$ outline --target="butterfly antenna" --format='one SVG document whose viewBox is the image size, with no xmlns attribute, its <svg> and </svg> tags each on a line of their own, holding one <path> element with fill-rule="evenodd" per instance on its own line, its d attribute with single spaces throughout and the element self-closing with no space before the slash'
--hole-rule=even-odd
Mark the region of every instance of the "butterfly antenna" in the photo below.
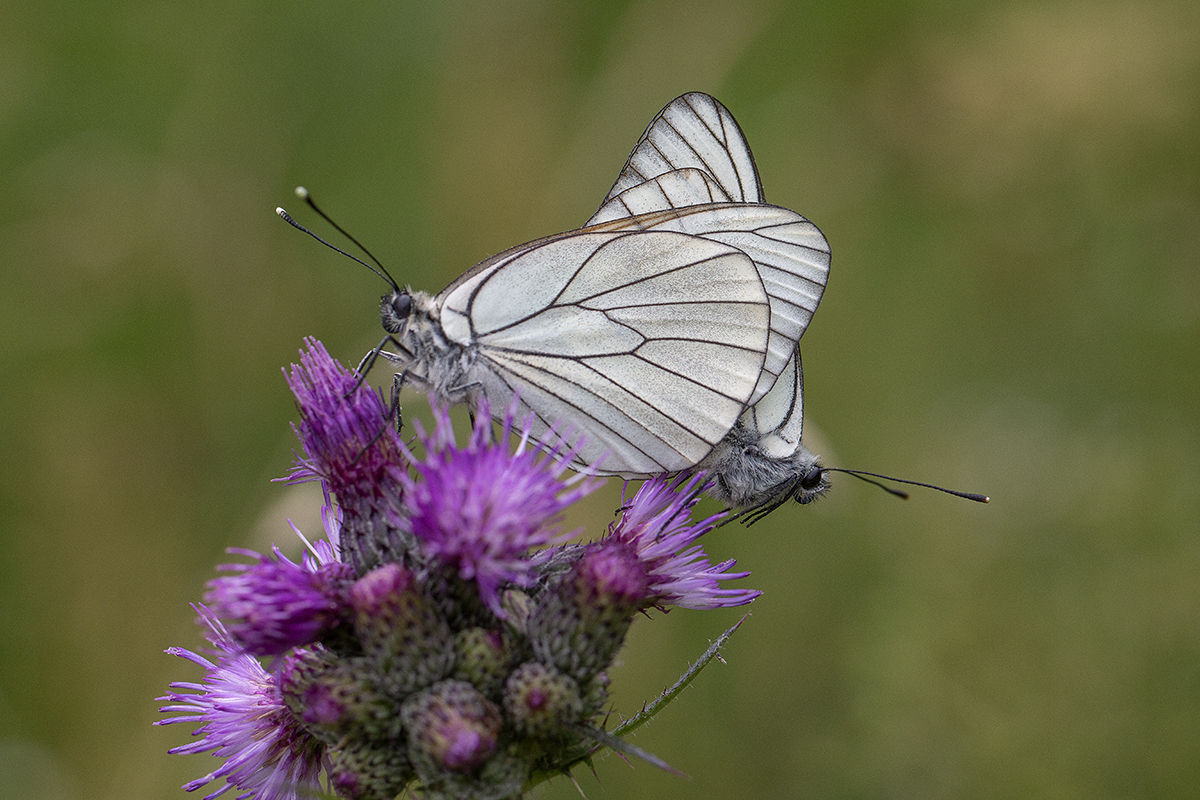
<svg viewBox="0 0 1200 800">
<path fill-rule="evenodd" d="M 339 253 L 361 264 L 392 285 L 395 290 L 399 288 L 386 272 L 382 272 L 374 266 L 330 243 L 293 219 L 287 211 L 281 207 L 277 207 L 276 212 L 283 220 L 295 228 L 307 234 L 322 244 Z"/>
<path fill-rule="evenodd" d="M 829 472 L 839 472 L 851 475 L 859 479 L 877 486 L 894 495 L 907 499 L 909 494 L 884 485 L 875 480 L 870 480 L 873 478 L 932 489 L 958 497 L 982 503 L 990 503 L 990 497 L 982 494 L 957 491 L 927 483 L 901 479 L 889 476 L 864 471 L 826 467 L 822 471 Z"/>
<path fill-rule="evenodd" d="M 301 199 L 316 213 L 360 249 L 375 264 L 386 279 L 395 289 L 399 287 L 379 260 L 361 243 L 320 208 L 312 198 L 308 190 L 304 186 L 299 186 L 293 191 Z"/>
</svg>

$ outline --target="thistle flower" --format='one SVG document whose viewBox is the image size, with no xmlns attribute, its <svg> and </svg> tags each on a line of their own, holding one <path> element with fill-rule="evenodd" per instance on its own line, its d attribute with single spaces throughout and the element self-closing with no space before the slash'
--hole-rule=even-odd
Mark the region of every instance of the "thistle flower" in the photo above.
<svg viewBox="0 0 1200 800">
<path fill-rule="evenodd" d="M 341 511 L 333 505 L 327 491 L 321 511 L 326 537 L 313 544 L 292 524 L 293 530 L 308 546 L 300 564 L 294 563 L 273 547 L 274 558 L 249 550 L 233 547 L 228 551 L 255 559 L 257 563 L 220 565 L 218 569 L 234 573 L 209 580 L 204 603 L 240 645 L 253 655 L 280 655 L 293 648 L 314 642 L 329 634 L 348 618 L 349 610 L 347 594 L 354 577 L 354 570 L 335 556 L 341 525 Z"/>
<path fill-rule="evenodd" d="M 434 430 L 419 429 L 411 449 L 398 438 L 382 400 L 312 340 L 289 377 L 303 419 L 297 430 L 304 448 L 290 481 L 321 479 L 326 495 L 322 514 L 327 534 L 296 564 L 275 549 L 269 556 L 238 549 L 251 563 L 224 566 L 205 594 L 212 608 L 197 606 L 217 660 L 178 648 L 168 650 L 206 669 L 204 682 L 172 684 L 162 711 L 179 715 L 159 723 L 198 722 L 197 740 L 169 752 L 210 752 L 228 760 L 219 769 L 183 787 L 189 791 L 223 778 L 227 783 L 209 798 L 234 788 L 239 798 L 274 800 L 314 795 L 323 768 L 331 791 L 351 800 L 386 800 L 415 789 L 425 799 L 507 800 L 521 795 L 537 775 L 564 773 L 603 745 L 666 766 L 603 729 L 610 667 L 634 618 L 653 607 L 715 608 L 749 603 L 759 592 L 725 587 L 724 582 L 747 574 L 730 571 L 733 561 L 712 565 L 698 542 L 723 516 L 692 522 L 689 515 L 703 488 L 703 477 L 656 478 L 645 482 L 600 541 L 564 545 L 563 511 L 597 487 L 597 479 L 565 476 L 576 450 L 543 438 L 540 451 L 530 445 L 528 427 L 518 433 L 511 409 L 493 441 L 489 408 L 482 402 L 466 445 L 458 446 L 446 409 L 434 408 Z M 267 671 L 254 655 L 277 656 Z"/>
<path fill-rule="evenodd" d="M 213 781 L 223 779 L 228 783 L 205 798 L 214 798 L 233 788 L 240 790 L 239 797 L 272 798 L 287 800 L 309 797 L 319 788 L 317 778 L 323 766 L 324 746 L 306 732 L 285 704 L 274 677 L 236 643 L 216 617 L 202 605 L 195 608 L 209 632 L 207 638 L 216 650 L 216 663 L 183 648 L 170 648 L 165 652 L 188 659 L 207 670 L 203 683 L 172 682 L 171 688 L 188 691 L 172 691 L 158 700 L 169 702 L 159 710 L 165 713 L 177 712 L 182 715 L 156 722 L 157 726 L 182 722 L 202 723 L 196 733 L 203 738 L 167 751 L 171 753 L 211 753 L 228 761 L 207 775 L 184 785 L 184 789 L 191 792 Z"/>
<path fill-rule="evenodd" d="M 561 443 L 546 454 L 529 446 L 527 434 L 522 436 L 514 453 L 509 453 L 514 414 L 511 409 L 504 419 L 500 440 L 493 442 L 490 409 L 485 398 L 478 408 L 474 427 L 466 446 L 457 447 L 448 411 L 435 408 L 435 429 L 428 434 L 417 421 L 417 436 L 426 452 L 423 460 L 409 454 L 416 475 L 403 478 L 408 527 L 429 557 L 455 570 L 460 579 L 476 582 L 481 600 L 497 617 L 504 618 L 499 591 L 505 585 L 528 586 L 534 579 L 534 565 L 527 557 L 532 549 L 571 537 L 561 531 L 561 515 L 565 509 L 594 490 L 600 482 L 590 478 L 574 482 L 560 480 L 575 452 Z"/>
<path fill-rule="evenodd" d="M 681 475 L 673 479 L 661 476 L 645 482 L 625 509 L 619 521 L 610 527 L 605 542 L 623 542 L 631 547 L 646 570 L 647 589 L 655 605 L 671 605 L 694 609 L 710 609 L 748 604 L 760 595 L 759 591 L 725 588 L 719 582 L 747 577 L 748 572 L 729 572 L 737 562 L 731 559 L 712 566 L 700 545 L 694 544 L 700 537 L 714 529 L 727 513 L 722 512 L 695 523 L 690 520 L 690 512 L 706 488 L 703 472 L 692 475 Z"/>
<path fill-rule="evenodd" d="M 294 365 L 287 379 L 302 419 L 298 428 L 293 427 L 302 443 L 304 455 L 286 479 L 290 484 L 320 479 L 335 496 L 344 516 L 339 545 L 341 560 L 351 564 L 360 575 L 380 563 L 402 557 L 408 545 L 393 523 L 400 514 L 401 480 L 406 471 L 400 453 L 402 443 L 384 401 L 357 374 L 333 360 L 320 342 L 308 337 L 308 351 L 301 351 L 301 365 Z"/>
<path fill-rule="evenodd" d="M 246 549 L 234 548 L 229 552 L 257 559 L 257 563 L 223 565 L 217 568 L 233 573 L 209 581 L 205 601 L 216 616 L 224 620 L 231 635 L 249 652 L 256 655 L 280 655 L 295 647 L 318 641 L 324 633 L 343 622 L 349 610 L 347 592 L 354 576 L 353 568 L 341 562 L 334 561 L 314 568 L 292 562 L 275 547 L 273 558 Z"/>
</svg>

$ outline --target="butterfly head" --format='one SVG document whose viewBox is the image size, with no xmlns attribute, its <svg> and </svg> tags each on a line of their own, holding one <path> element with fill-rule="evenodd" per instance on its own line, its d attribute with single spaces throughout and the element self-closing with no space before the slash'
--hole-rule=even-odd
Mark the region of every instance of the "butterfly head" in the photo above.
<svg viewBox="0 0 1200 800">
<path fill-rule="evenodd" d="M 819 498 L 830 488 L 829 471 L 820 465 L 814 456 L 801 445 L 791 459 L 791 476 L 783 482 L 761 493 L 745 511 L 735 517 L 748 526 L 754 524 L 781 507 L 791 498 L 800 504 L 807 504 Z"/>
<path fill-rule="evenodd" d="M 408 319 L 411 313 L 413 304 L 412 296 L 407 289 L 396 288 L 381 298 L 380 311 L 383 328 L 390 334 L 395 334 L 399 333 L 403 325 Z"/>
<path fill-rule="evenodd" d="M 799 504 L 807 504 L 819 498 L 830 488 L 830 482 L 827 470 L 820 465 L 814 458 L 803 465 L 802 469 L 797 475 L 794 483 L 789 492 L 791 497 Z"/>
</svg>

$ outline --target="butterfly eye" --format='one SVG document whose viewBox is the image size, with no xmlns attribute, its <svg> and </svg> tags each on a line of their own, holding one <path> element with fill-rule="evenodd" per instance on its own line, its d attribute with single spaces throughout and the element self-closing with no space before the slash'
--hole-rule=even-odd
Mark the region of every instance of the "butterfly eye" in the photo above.
<svg viewBox="0 0 1200 800">
<path fill-rule="evenodd" d="M 823 470 L 820 466 L 814 465 L 802 478 L 800 482 L 801 489 L 809 490 L 813 490 L 819 487 L 824 479 Z"/>
<path fill-rule="evenodd" d="M 382 326 L 389 333 L 394 334 L 399 332 L 403 323 L 410 315 L 412 304 L 412 297 L 406 292 L 394 291 L 389 295 L 385 295 L 382 299 L 380 309 Z"/>
<path fill-rule="evenodd" d="M 801 477 L 793 496 L 796 501 L 801 504 L 806 504 L 814 500 L 824 492 L 826 486 L 825 481 L 825 471 L 819 464 L 812 464 Z"/>
</svg>

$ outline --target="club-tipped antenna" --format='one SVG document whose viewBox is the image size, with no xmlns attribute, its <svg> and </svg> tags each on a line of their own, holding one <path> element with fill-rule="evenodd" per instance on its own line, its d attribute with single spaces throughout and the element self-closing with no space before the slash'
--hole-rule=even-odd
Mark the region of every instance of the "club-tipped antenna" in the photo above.
<svg viewBox="0 0 1200 800">
<path fill-rule="evenodd" d="M 359 258 L 332 244 L 294 220 L 288 212 L 281 207 L 277 207 L 276 212 L 283 220 L 295 228 L 307 234 L 329 248 L 363 265 L 390 284 L 394 290 L 399 291 L 399 287 L 387 272 L 380 266 L 379 268 Z"/>
<path fill-rule="evenodd" d="M 317 205 L 306 188 L 302 186 L 297 186 L 294 191 L 299 198 L 305 201 L 310 208 L 359 248 L 382 271 L 393 288 L 398 288 L 396 283 L 379 260 L 362 244 L 356 238 L 343 228 Z"/>
<path fill-rule="evenodd" d="M 892 494 L 905 499 L 909 497 L 907 493 L 887 486 L 872 478 L 937 490 L 951 495 L 981 503 L 989 503 L 991 498 L 983 494 L 963 492 L 927 483 L 907 480 L 865 471 L 828 467 L 823 467 L 822 472 L 837 472 L 849 474 L 859 479 L 877 486 Z"/>
</svg>

